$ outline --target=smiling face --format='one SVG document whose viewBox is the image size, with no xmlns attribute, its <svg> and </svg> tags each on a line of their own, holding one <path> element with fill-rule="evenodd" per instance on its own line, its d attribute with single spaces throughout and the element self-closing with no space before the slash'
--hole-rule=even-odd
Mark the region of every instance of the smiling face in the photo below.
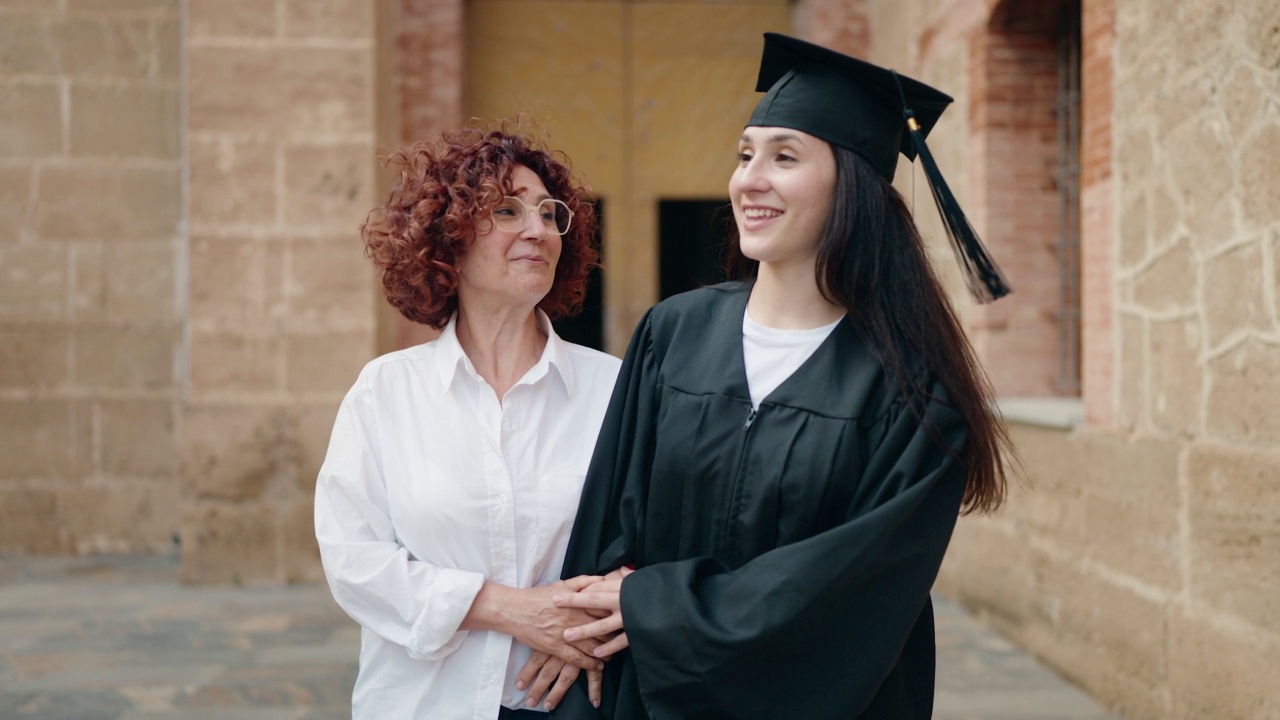
<svg viewBox="0 0 1280 720">
<path fill-rule="evenodd" d="M 506 305 L 527 306 L 530 312 L 551 291 L 562 246 L 560 234 L 546 227 L 534 213 L 527 213 L 519 230 L 504 231 L 488 218 L 477 219 L 476 236 L 458 262 L 460 272 L 458 294 L 459 305 Z M 524 166 L 516 166 L 511 174 L 510 181 L 513 195 L 532 207 L 551 196 L 536 173 Z"/>
<path fill-rule="evenodd" d="M 796 265 L 812 267 L 816 260 L 820 236 L 829 214 L 836 177 L 835 157 L 829 144 L 816 137 L 793 129 L 773 127 L 747 127 L 739 142 L 739 163 L 729 182 L 729 192 L 737 225 L 741 252 L 748 258 L 780 268 Z"/>
</svg>

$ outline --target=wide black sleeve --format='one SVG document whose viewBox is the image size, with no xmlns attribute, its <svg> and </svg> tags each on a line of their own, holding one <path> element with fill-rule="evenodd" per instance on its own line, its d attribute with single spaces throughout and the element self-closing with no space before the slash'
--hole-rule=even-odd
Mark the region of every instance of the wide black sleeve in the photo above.
<svg viewBox="0 0 1280 720">
<path fill-rule="evenodd" d="M 572 534 L 567 549 L 562 575 L 566 579 L 585 574 L 602 574 L 633 562 L 635 544 L 647 494 L 648 471 L 652 464 L 656 417 L 656 367 L 651 338 L 651 309 L 641 320 L 626 352 L 588 470 Z"/>
<path fill-rule="evenodd" d="M 933 385 L 934 398 L 923 410 L 932 432 L 905 406 L 892 408 L 865 440 L 869 453 L 843 524 L 813 537 L 771 550 L 732 570 L 707 557 L 643 567 L 623 583 L 622 610 L 640 691 L 649 716 L 689 718 L 851 718 L 884 703 L 881 686 L 898 685 L 899 705 L 911 702 L 911 678 L 901 678 L 901 655 L 921 619 L 959 511 L 965 476 L 961 459 L 967 433 L 960 415 L 948 404 L 940 384 Z M 814 475 L 842 471 L 812 457 Z M 927 698 L 932 698 L 932 641 L 929 637 Z M 887 717 L 929 717 L 926 711 L 896 711 Z"/>
</svg>

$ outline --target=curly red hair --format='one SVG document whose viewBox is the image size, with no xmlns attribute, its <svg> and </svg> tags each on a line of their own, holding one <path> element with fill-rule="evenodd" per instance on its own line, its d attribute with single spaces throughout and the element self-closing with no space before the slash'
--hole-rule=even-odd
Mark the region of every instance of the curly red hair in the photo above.
<svg viewBox="0 0 1280 720">
<path fill-rule="evenodd" d="M 552 288 L 538 305 L 552 320 L 581 310 L 589 272 L 600 260 L 593 243 L 597 222 L 588 191 L 576 181 L 566 163 L 524 137 L 499 130 L 464 129 L 444 133 L 437 144 L 419 142 L 392 155 L 389 162 L 400 167 L 399 177 L 385 204 L 372 210 L 361 228 L 366 254 L 380 271 L 385 294 L 390 304 L 409 320 L 442 329 L 457 309 L 458 261 L 476 234 L 476 220 L 486 218 L 505 196 L 512 194 L 511 175 L 516 166 L 525 166 L 538 176 L 551 196 L 564 202 L 572 213 L 571 227 L 564 236 Z"/>
</svg>

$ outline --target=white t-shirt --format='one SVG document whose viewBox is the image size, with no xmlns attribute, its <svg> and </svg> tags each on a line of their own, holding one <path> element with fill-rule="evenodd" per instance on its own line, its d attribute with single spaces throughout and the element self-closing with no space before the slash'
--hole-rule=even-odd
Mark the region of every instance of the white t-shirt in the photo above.
<svg viewBox="0 0 1280 720">
<path fill-rule="evenodd" d="M 758 408 L 759 403 L 796 371 L 816 350 L 835 328 L 843 317 L 830 324 L 811 329 L 789 330 L 766 327 L 755 322 L 744 311 L 743 326 L 743 350 L 745 367 L 753 408 Z"/>
<path fill-rule="evenodd" d="M 437 340 L 380 357 L 366 366 L 340 406 L 316 488 L 315 525 L 325 573 L 336 602 L 362 626 L 360 667 L 353 694 L 354 719 L 412 718 L 494 720 L 501 706 L 523 709 L 525 693 L 514 689 L 514 679 L 532 651 L 502 632 L 458 630 L 484 580 L 522 589 L 558 580 L 586 472 L 620 364 L 617 358 L 560 340 L 539 311 L 539 322 L 549 336 L 540 360 L 507 393 L 501 403 L 461 349 L 452 320 Z"/>
</svg>

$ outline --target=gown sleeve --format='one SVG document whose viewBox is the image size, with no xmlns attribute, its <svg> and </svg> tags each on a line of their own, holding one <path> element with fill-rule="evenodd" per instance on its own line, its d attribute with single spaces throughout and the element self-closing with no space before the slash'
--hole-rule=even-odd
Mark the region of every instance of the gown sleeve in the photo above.
<svg viewBox="0 0 1280 720">
<path fill-rule="evenodd" d="M 363 628 L 404 647 L 409 656 L 421 660 L 439 660 L 458 649 L 468 632 L 458 630 L 484 580 L 484 574 L 437 566 L 414 558 L 398 541 L 389 510 L 386 482 L 381 469 L 376 418 L 372 410 L 371 391 L 358 385 L 344 399 L 337 416 L 326 457 L 317 480 L 315 504 L 315 528 L 324 571 L 335 600 Z"/>
<path fill-rule="evenodd" d="M 919 623 L 957 518 L 964 487 L 963 450 L 967 434 L 961 416 L 947 403 L 944 389 L 935 382 L 932 399 L 923 410 L 928 427 L 899 402 L 863 435 L 868 454 L 843 523 L 827 531 L 764 553 L 734 570 L 708 556 L 642 567 L 623 583 L 622 610 L 640 695 L 648 716 L 692 718 L 827 717 L 928 717 L 928 711 L 880 713 L 882 686 L 896 686 L 896 709 L 912 700 L 911 678 L 892 678 L 908 645 L 920 642 Z M 637 485 L 648 480 L 635 461 L 617 464 L 617 470 Z M 911 661 L 926 663 L 930 692 L 933 680 L 932 633 L 926 655 Z M 841 471 L 814 457 L 814 475 Z M 623 498 L 640 490 L 613 490 Z"/>
<path fill-rule="evenodd" d="M 589 467 L 572 534 L 567 549 L 562 578 L 566 579 L 585 574 L 604 574 L 621 566 L 633 564 L 635 557 L 634 541 L 638 536 L 647 494 L 647 481 L 632 482 L 628 479 L 646 479 L 652 462 L 655 432 L 656 363 L 652 352 L 651 308 L 641 320 L 625 354 Z"/>
</svg>

